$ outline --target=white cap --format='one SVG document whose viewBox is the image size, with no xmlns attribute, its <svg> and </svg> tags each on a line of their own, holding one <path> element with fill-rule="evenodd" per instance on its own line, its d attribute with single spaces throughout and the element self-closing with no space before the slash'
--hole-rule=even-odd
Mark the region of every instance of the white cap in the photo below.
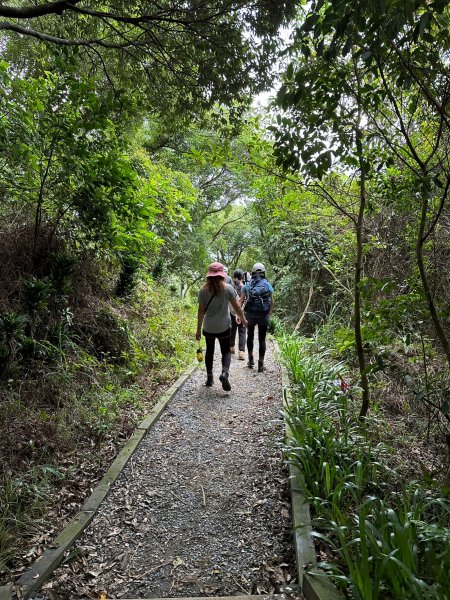
<svg viewBox="0 0 450 600">
<path fill-rule="evenodd" d="M 252 273 L 254 273 L 258 271 L 265 272 L 265 266 L 261 263 L 255 263 L 252 268 Z"/>
</svg>

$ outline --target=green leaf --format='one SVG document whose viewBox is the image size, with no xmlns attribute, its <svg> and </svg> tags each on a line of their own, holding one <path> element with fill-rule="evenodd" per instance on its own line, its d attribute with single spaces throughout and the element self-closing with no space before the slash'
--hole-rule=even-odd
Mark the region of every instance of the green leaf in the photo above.
<svg viewBox="0 0 450 600">
<path fill-rule="evenodd" d="M 292 62 L 288 65 L 286 72 L 286 76 L 288 79 L 292 79 L 294 71 L 294 66 Z"/>
</svg>

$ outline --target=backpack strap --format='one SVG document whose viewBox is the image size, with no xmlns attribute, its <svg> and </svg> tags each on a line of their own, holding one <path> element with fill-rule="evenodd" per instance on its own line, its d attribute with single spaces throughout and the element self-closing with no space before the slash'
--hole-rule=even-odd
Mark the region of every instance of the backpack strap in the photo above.
<svg viewBox="0 0 450 600">
<path fill-rule="evenodd" d="M 208 308 L 211 302 L 214 297 L 214 295 L 211 295 L 211 296 L 206 305 L 204 314 L 206 314 Z"/>
<path fill-rule="evenodd" d="M 233 285 L 237 297 L 240 297 L 241 292 L 242 294 L 243 283 L 238 280 L 234 280 Z"/>
</svg>

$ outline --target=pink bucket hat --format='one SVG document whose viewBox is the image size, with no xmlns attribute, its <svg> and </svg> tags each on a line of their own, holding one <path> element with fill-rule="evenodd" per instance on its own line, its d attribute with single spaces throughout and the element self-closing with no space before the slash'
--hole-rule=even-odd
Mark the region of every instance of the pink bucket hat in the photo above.
<svg viewBox="0 0 450 600">
<path fill-rule="evenodd" d="M 225 278 L 226 277 L 226 273 L 224 271 L 224 265 L 218 262 L 215 262 L 210 264 L 208 270 L 207 277 L 221 277 Z"/>
</svg>

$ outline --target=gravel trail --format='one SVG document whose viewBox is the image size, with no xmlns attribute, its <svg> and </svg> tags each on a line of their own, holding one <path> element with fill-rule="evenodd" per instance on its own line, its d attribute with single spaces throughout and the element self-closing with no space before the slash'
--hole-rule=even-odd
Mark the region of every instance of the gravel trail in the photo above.
<svg viewBox="0 0 450 600">
<path fill-rule="evenodd" d="M 281 374 L 269 342 L 266 357 L 267 370 L 262 374 L 250 369 L 233 354 L 230 373 L 231 393 L 224 392 L 218 379 L 220 356 L 215 357 L 215 384 L 211 389 L 204 386 L 206 376 L 203 364 L 175 396 L 159 420 L 149 432 L 120 476 L 92 522 L 71 553 L 66 563 L 58 569 L 35 598 L 55 600 L 97 598 L 104 591 L 108 598 L 136 598 L 218 596 L 279 593 L 283 586 L 295 583 L 295 567 L 287 474 L 279 446 L 283 432 L 280 414 L 282 403 Z"/>
</svg>

